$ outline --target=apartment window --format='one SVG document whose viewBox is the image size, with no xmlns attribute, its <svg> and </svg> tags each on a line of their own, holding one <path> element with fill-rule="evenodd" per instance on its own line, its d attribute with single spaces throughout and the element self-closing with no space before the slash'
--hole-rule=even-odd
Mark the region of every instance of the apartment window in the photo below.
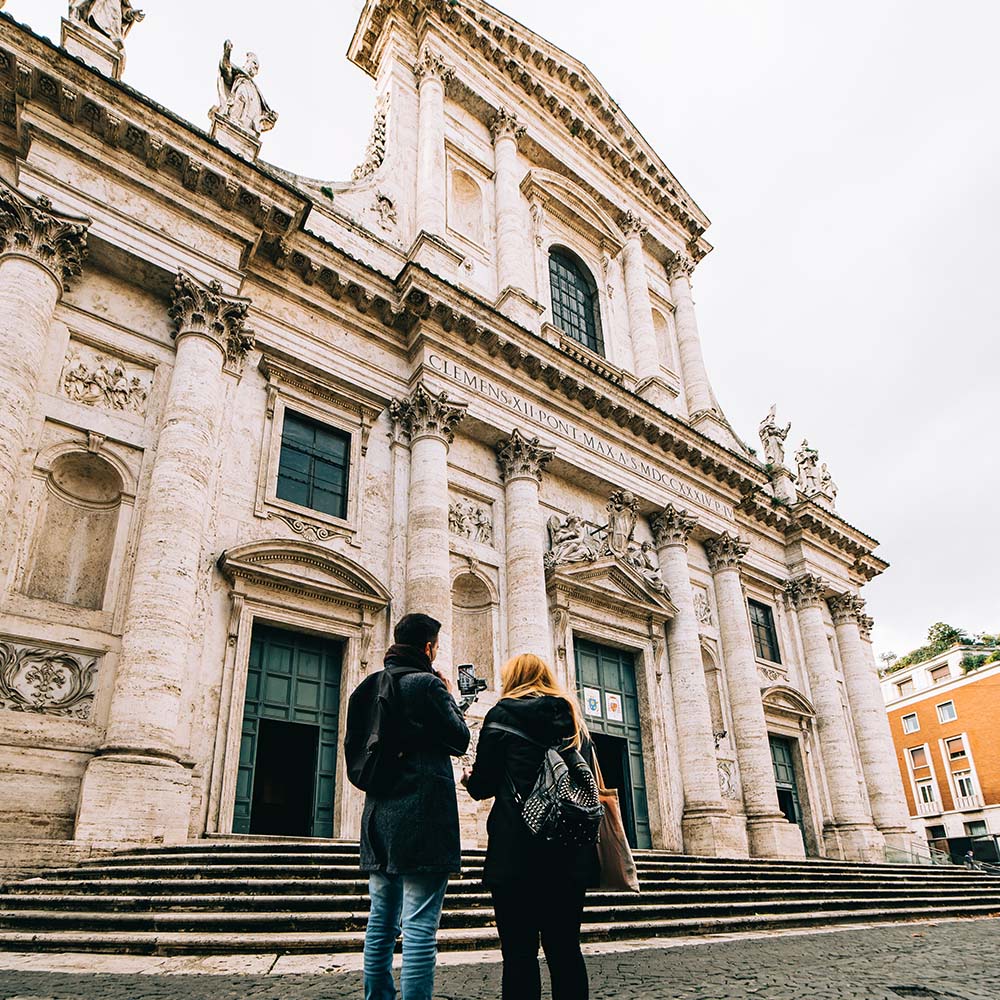
<svg viewBox="0 0 1000 1000">
<path fill-rule="evenodd" d="M 940 723 L 948 723 L 957 719 L 957 713 L 953 701 L 950 701 L 937 705 L 937 714 Z"/>
<path fill-rule="evenodd" d="M 340 518 L 345 518 L 347 513 L 349 465 L 350 461 L 350 435 L 326 426 L 286 409 L 282 429 L 281 446 L 276 495 L 281 499 Z"/>
<path fill-rule="evenodd" d="M 927 752 L 924 746 L 909 748 L 911 764 L 914 769 L 924 768 L 928 766 Z"/>
<path fill-rule="evenodd" d="M 920 727 L 918 718 L 916 714 L 909 714 L 902 717 L 903 734 L 910 734 L 919 731 Z"/>
<path fill-rule="evenodd" d="M 957 793 L 959 797 L 969 797 L 975 795 L 975 785 L 971 770 L 954 772 L 953 777 L 955 782 Z"/>
<path fill-rule="evenodd" d="M 926 835 L 929 840 L 942 840 L 947 838 L 946 828 L 942 825 L 936 825 L 934 826 L 929 826 L 926 830 Z"/>
<path fill-rule="evenodd" d="M 905 696 L 913 692 L 914 688 L 914 683 L 912 678 L 907 678 L 896 683 L 897 692 L 900 697 Z"/>
<path fill-rule="evenodd" d="M 936 802 L 936 796 L 933 781 L 929 780 L 917 782 L 918 801 L 924 804 L 930 804 Z"/>
<path fill-rule="evenodd" d="M 949 760 L 953 760 L 968 756 L 963 735 L 945 740 L 945 745 Z"/>
<path fill-rule="evenodd" d="M 753 600 L 749 600 L 748 605 L 755 650 L 757 657 L 775 663 L 781 663 L 780 658 L 772 609 L 768 606 Z"/>
<path fill-rule="evenodd" d="M 982 820 L 976 820 L 965 824 L 965 828 L 967 836 L 972 837 L 979 837 L 988 836 L 988 830 L 986 821 Z"/>
<path fill-rule="evenodd" d="M 599 313 L 599 300 L 596 285 L 588 270 L 574 254 L 562 248 L 552 248 L 549 259 L 553 322 L 564 334 L 602 356 L 604 352 Z"/>
<path fill-rule="evenodd" d="M 950 679 L 950 669 L 947 663 L 931 669 L 929 673 L 932 684 L 938 684 Z"/>
</svg>

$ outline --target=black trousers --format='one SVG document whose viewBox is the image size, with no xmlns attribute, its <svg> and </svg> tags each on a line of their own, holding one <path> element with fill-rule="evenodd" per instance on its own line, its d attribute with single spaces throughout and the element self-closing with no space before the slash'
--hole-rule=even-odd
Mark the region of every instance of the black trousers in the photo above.
<svg viewBox="0 0 1000 1000">
<path fill-rule="evenodd" d="M 491 890 L 503 957 L 502 1000 L 540 1000 L 541 983 L 538 959 L 539 943 L 544 951 L 550 974 L 553 1000 L 587 1000 L 589 993 L 587 971 L 580 947 L 580 931 L 585 893 L 584 887 L 570 882 L 555 882 L 547 880 L 508 884 Z"/>
</svg>

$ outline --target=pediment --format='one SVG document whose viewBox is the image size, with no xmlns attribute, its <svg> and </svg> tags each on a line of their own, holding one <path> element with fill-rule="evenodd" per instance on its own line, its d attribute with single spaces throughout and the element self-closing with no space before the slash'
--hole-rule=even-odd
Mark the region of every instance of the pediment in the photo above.
<svg viewBox="0 0 1000 1000">
<path fill-rule="evenodd" d="M 655 590 L 637 570 L 611 557 L 606 557 L 591 563 L 558 566 L 547 574 L 547 589 L 567 594 L 592 605 L 612 610 L 617 614 L 637 618 L 647 618 L 651 616 L 665 620 L 673 618 L 677 610 L 666 592 Z"/>
<path fill-rule="evenodd" d="M 619 253 L 624 244 L 623 234 L 614 221 L 589 194 L 566 178 L 552 171 L 541 169 L 532 169 L 527 175 L 521 185 L 522 192 L 529 201 L 536 198 L 541 199 L 549 212 L 560 216 L 573 228 L 584 233 L 594 244 L 603 245 L 613 254 Z"/>
<path fill-rule="evenodd" d="M 390 602 L 390 594 L 383 584 L 371 573 L 342 554 L 303 540 L 271 539 L 248 543 L 226 550 L 218 560 L 219 569 L 234 586 L 252 583 L 272 589 L 304 593 L 322 600 L 375 611 L 383 610 Z"/>
<path fill-rule="evenodd" d="M 815 718 L 816 712 L 810 701 L 801 693 L 788 685 L 774 685 L 763 692 L 762 698 L 765 709 L 769 708 L 775 711 L 807 718 Z"/>
</svg>

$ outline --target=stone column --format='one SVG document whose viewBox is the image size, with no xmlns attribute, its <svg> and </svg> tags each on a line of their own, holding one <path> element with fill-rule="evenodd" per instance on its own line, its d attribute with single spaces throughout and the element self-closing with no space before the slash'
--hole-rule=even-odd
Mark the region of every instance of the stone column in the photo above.
<svg viewBox="0 0 1000 1000">
<path fill-rule="evenodd" d="M 894 744 L 888 722 L 877 672 L 863 636 L 870 633 L 870 618 L 864 614 L 865 601 L 859 596 L 847 593 L 828 601 L 834 623 L 848 697 L 874 821 L 878 829 L 892 846 L 906 851 L 910 848 L 913 835 L 909 825 L 909 816 Z"/>
<path fill-rule="evenodd" d="M 681 370 L 689 417 L 692 421 L 700 414 L 717 410 L 705 366 L 693 303 L 690 279 L 695 267 L 693 259 L 684 254 L 675 254 L 668 266 L 668 274 L 675 311 L 674 316 L 679 349 Z"/>
<path fill-rule="evenodd" d="M 440 665 L 446 671 L 452 670 L 451 651 L 452 597 L 451 591 L 449 530 L 448 453 L 457 427 L 465 415 L 467 406 L 450 400 L 446 392 L 436 394 L 421 382 L 408 398 L 390 403 L 390 415 L 405 431 L 410 441 L 410 468 L 406 557 L 405 613 L 425 613 L 442 622 Z"/>
<path fill-rule="evenodd" d="M 86 250 L 88 220 L 56 212 L 47 198 L 30 199 L 0 180 L 0 521 L 10 517 L 19 464 L 28 445 L 29 425 L 34 413 L 34 400 L 49 331 L 57 304 L 69 279 L 80 273 Z"/>
<path fill-rule="evenodd" d="M 199 587 L 203 580 L 203 533 L 214 474 L 219 461 L 219 435 L 226 399 L 224 363 L 240 364 L 253 344 L 253 335 L 244 326 L 250 300 L 225 296 L 218 282 L 205 287 L 183 273 L 176 279 L 170 315 L 176 330 L 176 352 L 139 533 L 132 583 L 109 721 L 102 750 L 91 762 L 83 781 L 77 828 L 78 839 L 175 842 L 187 838 L 189 802 L 188 773 L 180 762 L 182 751 L 175 743 L 181 721 L 184 680 L 192 662 L 191 623 L 196 614 Z"/>
<path fill-rule="evenodd" d="M 666 631 L 671 686 L 678 738 L 678 749 L 684 794 L 682 829 L 684 848 L 688 854 L 714 856 L 747 855 L 746 842 L 740 842 L 721 797 L 717 759 L 709 699 L 706 685 L 698 625 L 690 579 L 687 545 L 689 536 L 697 524 L 697 519 L 671 504 L 650 519 L 664 583 L 677 612 Z"/>
<path fill-rule="evenodd" d="M 497 446 L 498 463 L 505 488 L 506 529 L 507 627 L 507 652 L 510 657 L 526 652 L 532 652 L 548 660 L 551 648 L 547 596 L 545 583 L 543 521 L 539 501 L 539 486 L 543 469 L 555 457 L 554 449 L 543 447 L 538 437 L 529 439 L 516 430 Z"/>
<path fill-rule="evenodd" d="M 883 859 L 883 842 L 865 813 L 855 759 L 822 609 L 828 588 L 824 580 L 814 574 L 806 573 L 787 583 L 787 593 L 797 613 L 812 698 L 817 716 L 816 721 L 833 814 L 824 825 L 824 837 L 828 854 L 848 860 L 874 861 Z"/>
<path fill-rule="evenodd" d="M 750 544 L 727 532 L 705 544 L 714 579 L 725 670 L 743 793 L 751 855 L 757 857 L 804 856 L 804 847 L 798 828 L 786 820 L 779 807 L 758 671 L 739 568 Z"/>
<path fill-rule="evenodd" d="M 418 125 L 417 199 L 416 214 L 417 231 L 443 237 L 446 226 L 446 183 L 444 93 L 445 85 L 454 75 L 454 69 L 447 65 L 440 55 L 425 47 L 421 52 L 414 70 L 418 82 L 419 102 Z"/>
<path fill-rule="evenodd" d="M 638 392 L 658 404 L 664 401 L 663 387 L 660 383 L 661 377 L 660 351 L 654 327 L 643 243 L 643 236 L 648 229 L 639 217 L 628 211 L 622 217 L 619 224 L 626 237 L 623 255 L 623 265 L 629 322 L 632 339 Z"/>
</svg>

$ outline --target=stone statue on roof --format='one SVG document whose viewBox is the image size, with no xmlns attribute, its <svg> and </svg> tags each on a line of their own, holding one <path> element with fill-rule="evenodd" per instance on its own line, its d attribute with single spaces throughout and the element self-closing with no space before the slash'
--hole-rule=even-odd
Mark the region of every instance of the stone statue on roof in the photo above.
<svg viewBox="0 0 1000 1000">
<path fill-rule="evenodd" d="M 119 48 L 123 48 L 125 39 L 134 24 L 144 19 L 144 12 L 134 8 L 129 0 L 70 0 L 69 11 L 69 18 L 87 25 L 106 37 Z"/>
<path fill-rule="evenodd" d="M 804 439 L 800 448 L 796 453 L 795 457 L 798 475 L 797 479 L 799 488 L 807 495 L 811 495 L 820 491 L 818 479 L 818 468 L 819 455 L 818 450 L 809 446 L 808 441 Z"/>
<path fill-rule="evenodd" d="M 785 457 L 784 444 L 791 427 L 791 422 L 784 429 L 778 425 L 776 415 L 776 404 L 771 407 L 767 416 L 761 423 L 759 427 L 759 435 L 763 446 L 766 463 L 773 466 L 783 466 Z"/>
<path fill-rule="evenodd" d="M 219 65 L 218 91 L 220 104 L 214 110 L 220 117 L 228 119 L 231 124 L 256 137 L 274 127 L 278 116 L 264 100 L 254 79 L 259 69 L 259 62 L 255 53 L 248 53 L 245 67 L 235 66 L 231 60 L 233 43 L 228 39 L 224 45 L 224 53 Z"/>
</svg>

